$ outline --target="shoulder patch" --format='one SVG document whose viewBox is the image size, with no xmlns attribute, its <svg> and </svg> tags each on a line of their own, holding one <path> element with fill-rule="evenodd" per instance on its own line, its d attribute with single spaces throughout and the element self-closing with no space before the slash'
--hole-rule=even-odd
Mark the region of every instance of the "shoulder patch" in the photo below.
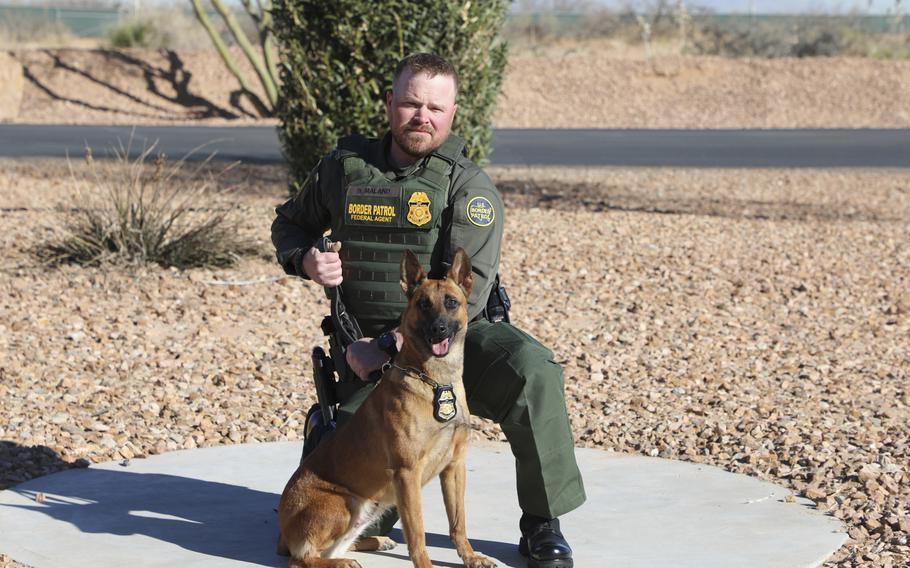
<svg viewBox="0 0 910 568">
<path fill-rule="evenodd" d="M 467 206 L 467 218 L 475 225 L 481 227 L 487 227 L 493 224 L 495 217 L 495 211 L 493 206 L 489 199 L 479 196 L 469 199 Z"/>
</svg>

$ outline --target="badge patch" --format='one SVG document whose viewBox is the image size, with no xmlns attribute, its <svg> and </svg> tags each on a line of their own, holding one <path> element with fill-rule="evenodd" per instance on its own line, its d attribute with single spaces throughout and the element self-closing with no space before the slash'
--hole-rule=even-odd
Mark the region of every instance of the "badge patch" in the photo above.
<svg viewBox="0 0 910 568">
<path fill-rule="evenodd" d="M 437 421 L 446 422 L 455 417 L 457 413 L 457 408 L 455 404 L 456 400 L 452 385 L 438 385 L 434 390 L 434 416 Z"/>
<path fill-rule="evenodd" d="M 397 214 L 394 205 L 378 203 L 366 203 L 351 201 L 347 205 L 347 216 L 349 221 L 355 224 L 367 224 L 390 225 L 393 223 Z"/>
<path fill-rule="evenodd" d="M 414 192 L 408 200 L 409 209 L 406 217 L 408 221 L 417 226 L 422 226 L 426 224 L 433 218 L 429 207 L 431 203 L 428 196 L 425 192 Z"/>
<path fill-rule="evenodd" d="M 481 227 L 487 227 L 493 224 L 495 217 L 495 212 L 492 204 L 486 197 L 475 197 L 468 201 L 467 210 L 467 218 L 475 225 Z"/>
</svg>

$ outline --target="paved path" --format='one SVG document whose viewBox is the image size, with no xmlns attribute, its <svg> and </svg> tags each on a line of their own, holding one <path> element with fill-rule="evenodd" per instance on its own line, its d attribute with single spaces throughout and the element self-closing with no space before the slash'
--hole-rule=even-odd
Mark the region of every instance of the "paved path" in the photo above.
<svg viewBox="0 0 910 568">
<path fill-rule="evenodd" d="M 894 130 L 861 129 L 857 130 L 544 130 L 498 129 L 494 132 L 494 151 L 490 159 L 494 165 L 527 165 L 764 168 L 798 167 L 817 168 L 871 167 L 876 168 L 910 168 L 910 129 Z M 264 127 L 139 126 L 133 136 L 133 149 L 138 151 L 157 140 L 159 149 L 172 157 L 180 157 L 198 148 L 194 157 L 203 159 L 215 150 L 219 159 L 258 162 L 276 162 L 282 159 L 275 128 Z M 85 144 L 92 147 L 96 156 L 102 156 L 105 150 L 129 140 L 133 128 L 126 126 L 0 125 L 0 157 L 47 157 L 82 156 Z"/>
<path fill-rule="evenodd" d="M 0 551 L 35 568 L 82 568 L 106 566 L 206 568 L 242 566 L 287 566 L 287 560 L 275 555 L 277 499 L 299 456 L 298 442 L 226 446 L 164 454 L 122 465 L 112 462 L 35 479 L 0 493 Z M 711 467 L 661 459 L 621 456 L 591 449 L 576 450 L 587 485 L 588 503 L 563 518 L 563 529 L 571 539 L 578 568 L 624 567 L 763 568 L 802 568 L 820 565 L 847 538 L 839 521 L 818 512 L 803 498 L 787 504 L 788 489 Z M 519 512 L 514 491 L 513 459 L 506 444 L 472 445 L 468 457 L 467 532 L 476 550 L 497 558 L 500 566 L 525 567 L 515 545 Z M 423 490 L 427 540 L 435 567 L 461 566 L 450 543 L 438 483 L 432 482 Z M 410 566 L 404 544 L 386 553 L 352 554 L 367 568 L 404 568 Z M 399 529 L 391 536 L 402 542 Z"/>
</svg>

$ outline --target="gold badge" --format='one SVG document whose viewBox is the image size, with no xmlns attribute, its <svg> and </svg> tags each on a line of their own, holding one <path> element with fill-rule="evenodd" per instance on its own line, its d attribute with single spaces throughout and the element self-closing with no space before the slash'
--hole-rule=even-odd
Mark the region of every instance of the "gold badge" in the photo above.
<svg viewBox="0 0 910 568">
<path fill-rule="evenodd" d="M 437 421 L 442 422 L 446 422 L 455 417 L 457 413 L 456 400 L 452 385 L 438 385 L 434 390 L 434 416 Z"/>
<path fill-rule="evenodd" d="M 428 196 L 425 192 L 414 192 L 408 201 L 409 209 L 406 217 L 408 221 L 417 226 L 422 226 L 426 224 L 433 218 L 429 207 L 431 203 Z"/>
</svg>

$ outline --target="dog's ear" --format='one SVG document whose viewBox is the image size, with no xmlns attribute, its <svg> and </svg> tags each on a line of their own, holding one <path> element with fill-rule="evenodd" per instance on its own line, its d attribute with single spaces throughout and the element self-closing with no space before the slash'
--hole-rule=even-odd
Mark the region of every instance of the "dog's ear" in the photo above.
<svg viewBox="0 0 910 568">
<path fill-rule="evenodd" d="M 455 252 L 451 266 L 446 277 L 454 281 L 462 290 L 466 298 L 469 297 L 474 281 L 470 259 L 464 249 L 460 247 Z"/>
<path fill-rule="evenodd" d="M 427 276 L 416 255 L 410 250 L 406 250 L 405 254 L 401 262 L 401 267 L 400 286 L 405 295 L 410 298 L 414 290 L 425 281 Z"/>
</svg>

